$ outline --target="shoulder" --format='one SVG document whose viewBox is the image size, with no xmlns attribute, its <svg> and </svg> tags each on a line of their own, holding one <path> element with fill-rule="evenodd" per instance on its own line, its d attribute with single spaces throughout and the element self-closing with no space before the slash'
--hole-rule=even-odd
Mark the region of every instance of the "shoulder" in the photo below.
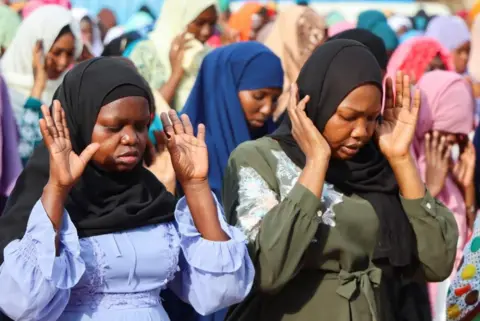
<svg viewBox="0 0 480 321">
<path fill-rule="evenodd" d="M 269 137 L 264 137 L 259 139 L 245 142 L 241 144 L 232 152 L 229 159 L 233 162 L 241 163 L 245 162 L 253 164 L 260 159 L 265 159 L 267 162 L 273 155 L 272 151 L 281 151 L 280 145 L 273 139 Z"/>
</svg>

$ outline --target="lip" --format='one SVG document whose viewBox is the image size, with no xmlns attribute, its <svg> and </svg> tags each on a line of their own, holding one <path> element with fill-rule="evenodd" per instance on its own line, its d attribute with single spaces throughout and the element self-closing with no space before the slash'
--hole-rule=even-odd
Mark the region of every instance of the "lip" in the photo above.
<svg viewBox="0 0 480 321">
<path fill-rule="evenodd" d="M 264 125 L 266 121 L 267 120 L 253 120 L 252 123 L 253 126 L 256 127 L 260 127 L 264 126 Z"/>
<path fill-rule="evenodd" d="M 360 149 L 360 147 L 344 146 L 341 147 L 342 152 L 343 152 L 349 156 L 353 156 L 357 154 Z"/>
<path fill-rule="evenodd" d="M 120 163 L 129 165 L 138 163 L 139 159 L 139 153 L 135 151 L 129 151 L 118 156 L 117 159 L 119 162 Z"/>
</svg>

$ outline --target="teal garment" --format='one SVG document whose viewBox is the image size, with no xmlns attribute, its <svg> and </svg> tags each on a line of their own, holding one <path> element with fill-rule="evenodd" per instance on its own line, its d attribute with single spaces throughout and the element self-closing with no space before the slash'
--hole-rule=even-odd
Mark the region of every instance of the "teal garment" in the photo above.
<svg viewBox="0 0 480 321">
<path fill-rule="evenodd" d="M 221 12 L 225 12 L 229 10 L 230 0 L 220 0 L 218 1 L 219 11 Z"/>
<path fill-rule="evenodd" d="M 19 129 L 20 137 L 18 149 L 22 162 L 24 167 L 32 154 L 36 146 L 41 143 L 43 139 L 41 133 L 39 125 L 39 121 L 43 116 L 41 110 L 42 102 L 34 97 L 29 97 L 24 106 L 23 113 L 22 117 L 19 123 Z"/>
<path fill-rule="evenodd" d="M 331 27 L 333 25 L 337 23 L 346 21 L 345 17 L 338 11 L 331 11 L 326 17 L 326 21 L 327 27 Z"/>
<path fill-rule="evenodd" d="M 366 29 L 370 31 L 382 39 L 388 52 L 396 49 L 399 43 L 397 35 L 395 32 L 388 24 L 386 16 L 381 12 L 377 10 L 368 10 L 361 13 L 358 18 L 357 23 L 358 28 Z"/>
</svg>

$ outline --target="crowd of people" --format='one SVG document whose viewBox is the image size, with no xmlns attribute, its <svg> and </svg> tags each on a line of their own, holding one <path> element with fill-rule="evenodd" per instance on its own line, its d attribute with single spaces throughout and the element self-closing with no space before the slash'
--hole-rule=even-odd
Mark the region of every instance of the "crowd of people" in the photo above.
<svg viewBox="0 0 480 321">
<path fill-rule="evenodd" d="M 105 8 L 95 15 L 64 0 L 32 0 L 0 7 L 0 320 L 73 321 L 180 321 L 341 321 L 480 321 L 480 219 L 476 218 L 480 195 L 480 1 L 467 10 L 446 16 L 431 16 L 421 9 L 414 17 L 371 9 L 360 14 L 356 21 L 347 21 L 340 12 L 317 12 L 304 2 L 283 7 L 251 1 L 231 13 L 227 0 L 165 0 L 158 16 L 144 6 L 122 25 L 117 23 L 114 11 Z"/>
</svg>

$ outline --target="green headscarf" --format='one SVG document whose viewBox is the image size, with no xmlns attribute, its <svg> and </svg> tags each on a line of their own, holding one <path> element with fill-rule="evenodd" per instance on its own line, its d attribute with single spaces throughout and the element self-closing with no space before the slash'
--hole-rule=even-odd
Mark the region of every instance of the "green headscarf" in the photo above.
<svg viewBox="0 0 480 321">
<path fill-rule="evenodd" d="M 16 12 L 8 6 L 0 3 L 0 47 L 7 48 L 10 44 L 15 35 L 18 28 L 21 22 L 20 18 Z"/>
<path fill-rule="evenodd" d="M 229 10 L 230 0 L 218 0 L 218 7 L 220 11 L 221 12 L 225 12 Z"/>
</svg>

